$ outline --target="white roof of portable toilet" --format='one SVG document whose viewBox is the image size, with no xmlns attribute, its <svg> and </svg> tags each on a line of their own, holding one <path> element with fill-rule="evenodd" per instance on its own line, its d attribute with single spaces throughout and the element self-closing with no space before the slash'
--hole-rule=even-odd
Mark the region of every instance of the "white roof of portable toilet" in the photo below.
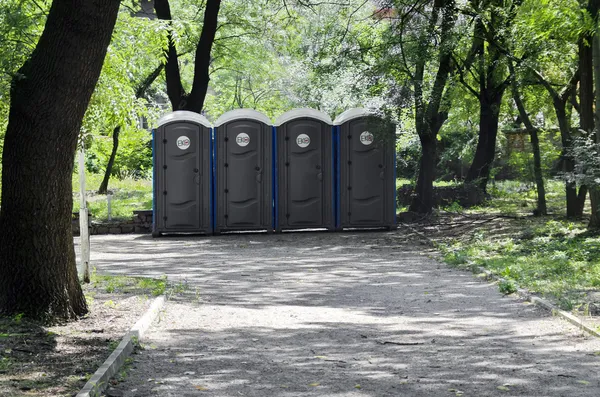
<svg viewBox="0 0 600 397">
<path fill-rule="evenodd" d="M 204 116 L 200 114 L 194 112 L 188 111 L 174 111 L 174 112 L 167 114 L 163 116 L 158 120 L 157 125 L 159 127 L 168 123 L 179 121 L 192 121 L 200 124 L 210 129 L 212 126 L 208 119 Z"/>
<path fill-rule="evenodd" d="M 274 125 L 279 126 L 289 121 L 300 118 L 314 118 L 324 122 L 330 125 L 332 124 L 331 118 L 326 114 L 318 110 L 310 108 L 297 108 L 284 113 L 277 118 Z"/>
<path fill-rule="evenodd" d="M 375 114 L 367 109 L 363 108 L 353 108 L 345 111 L 336 117 L 333 123 L 335 125 L 340 125 L 344 123 L 353 119 L 369 116 L 375 116 Z"/>
<path fill-rule="evenodd" d="M 257 120 L 262 122 L 268 125 L 272 125 L 271 119 L 264 114 L 253 109 L 235 109 L 225 113 L 218 118 L 214 125 L 216 128 L 230 121 L 241 119 L 248 119 Z"/>
</svg>

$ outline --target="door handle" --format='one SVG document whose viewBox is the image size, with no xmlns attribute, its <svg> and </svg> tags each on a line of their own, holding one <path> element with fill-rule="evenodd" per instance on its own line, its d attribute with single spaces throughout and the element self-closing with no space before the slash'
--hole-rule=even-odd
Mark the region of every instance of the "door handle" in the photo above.
<svg viewBox="0 0 600 397">
<path fill-rule="evenodd" d="M 262 181 L 262 173 L 257 173 L 256 177 L 256 181 L 259 183 L 263 182 Z"/>
<path fill-rule="evenodd" d="M 323 180 L 323 173 L 321 172 L 320 171 L 317 175 L 318 180 L 321 181 Z"/>
</svg>

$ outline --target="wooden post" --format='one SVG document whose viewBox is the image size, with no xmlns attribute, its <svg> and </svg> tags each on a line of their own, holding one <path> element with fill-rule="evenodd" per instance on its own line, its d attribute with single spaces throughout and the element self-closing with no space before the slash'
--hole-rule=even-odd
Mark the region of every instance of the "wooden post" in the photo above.
<svg viewBox="0 0 600 397">
<path fill-rule="evenodd" d="M 107 217 L 108 221 L 112 221 L 111 208 L 112 195 L 109 191 L 107 194 Z"/>
<path fill-rule="evenodd" d="M 86 199 L 85 174 L 84 148 L 82 146 L 79 153 L 79 169 L 80 191 L 80 215 L 79 219 L 80 223 L 80 237 L 81 259 L 78 268 L 78 272 L 80 279 L 82 279 L 85 284 L 90 282 L 89 264 L 90 258 L 90 241 L 88 223 L 88 211 Z"/>
</svg>

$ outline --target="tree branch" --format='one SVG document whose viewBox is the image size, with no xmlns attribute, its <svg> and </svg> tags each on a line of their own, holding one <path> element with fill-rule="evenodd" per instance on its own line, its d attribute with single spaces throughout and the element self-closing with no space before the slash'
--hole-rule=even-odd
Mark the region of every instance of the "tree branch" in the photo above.
<svg viewBox="0 0 600 397">
<path fill-rule="evenodd" d="M 165 52 L 166 60 L 165 71 L 167 86 L 167 94 L 171 103 L 173 110 L 177 110 L 181 108 L 186 94 L 182 85 L 177 52 L 173 38 L 172 27 L 172 18 L 170 8 L 169 0 L 154 0 L 154 6 L 158 19 L 168 21 L 169 30 L 168 31 L 168 48 Z"/>
<path fill-rule="evenodd" d="M 195 55 L 195 66 L 193 84 L 191 92 L 188 98 L 189 103 L 187 108 L 198 113 L 202 110 L 210 78 L 209 71 L 211 50 L 215 39 L 216 32 L 218 25 L 218 16 L 221 3 L 221 0 L 207 0 L 204 16 L 204 22 L 201 34 Z"/>
<path fill-rule="evenodd" d="M 141 98 L 145 96 L 147 90 L 158 77 L 162 71 L 164 67 L 164 63 L 162 63 L 154 69 L 137 87 L 135 92 L 136 98 Z"/>
</svg>

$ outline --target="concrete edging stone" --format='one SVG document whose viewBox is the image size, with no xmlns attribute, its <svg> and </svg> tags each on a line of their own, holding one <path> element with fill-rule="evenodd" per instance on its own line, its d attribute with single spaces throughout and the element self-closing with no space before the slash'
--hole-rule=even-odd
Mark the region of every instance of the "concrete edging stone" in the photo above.
<svg viewBox="0 0 600 397">
<path fill-rule="evenodd" d="M 154 299 L 150 307 L 122 339 L 118 346 L 88 381 L 86 384 L 75 397 L 98 397 L 108 387 L 108 383 L 111 377 L 115 375 L 125 362 L 132 352 L 137 341 L 141 340 L 143 336 L 157 316 L 164 305 L 166 300 L 165 296 L 162 295 Z"/>
</svg>

